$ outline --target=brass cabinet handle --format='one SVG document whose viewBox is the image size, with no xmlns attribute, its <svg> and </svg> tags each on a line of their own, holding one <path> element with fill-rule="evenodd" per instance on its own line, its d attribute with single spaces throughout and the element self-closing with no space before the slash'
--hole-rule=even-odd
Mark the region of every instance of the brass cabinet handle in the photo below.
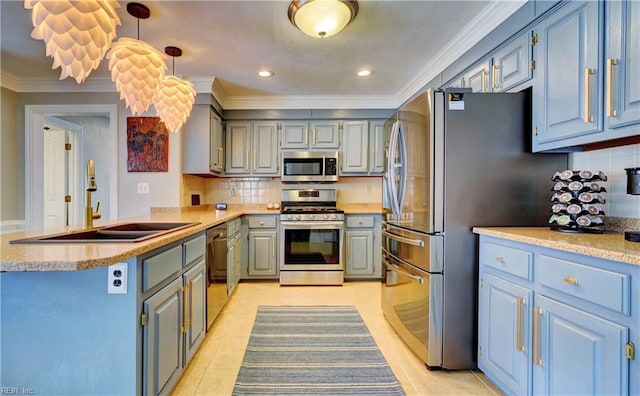
<svg viewBox="0 0 640 396">
<path fill-rule="evenodd" d="M 191 325 L 193 322 L 193 282 L 191 279 L 188 283 L 189 287 L 189 317 L 186 324 Z"/>
<path fill-rule="evenodd" d="M 182 295 L 182 306 L 183 310 L 182 315 L 182 321 L 181 332 L 186 334 L 187 330 L 187 325 L 186 327 L 187 318 L 186 320 L 187 304 L 186 287 L 182 287 L 180 288 Z"/>
<path fill-rule="evenodd" d="M 220 165 L 221 166 L 223 162 L 224 150 L 224 148 L 220 147 L 218 147 L 218 165 Z"/>
<path fill-rule="evenodd" d="M 584 97 L 584 119 L 583 119 L 585 123 L 591 123 L 594 121 L 593 117 L 591 113 L 591 76 L 595 74 L 595 70 L 591 68 L 585 68 L 584 73 L 584 88 L 585 92 Z"/>
<path fill-rule="evenodd" d="M 462 77 L 461 82 L 461 87 L 464 88 L 466 87 L 466 84 L 465 77 Z"/>
<path fill-rule="evenodd" d="M 578 285 L 579 282 L 577 278 L 571 277 L 564 277 L 563 280 L 566 283 L 572 285 Z"/>
<path fill-rule="evenodd" d="M 517 298 L 517 305 L 516 309 L 517 313 L 516 316 L 517 316 L 516 339 L 516 347 L 517 351 L 521 352 L 525 352 L 525 346 L 522 341 L 522 335 L 523 307 L 526 303 L 526 300 L 523 298 Z"/>
<path fill-rule="evenodd" d="M 249 150 L 246 150 L 245 155 L 245 165 L 247 170 L 249 170 L 250 169 L 249 164 Z"/>
<path fill-rule="evenodd" d="M 254 150 L 253 161 L 253 165 L 254 171 L 258 169 L 257 158 L 257 150 Z"/>
<path fill-rule="evenodd" d="M 613 69 L 618 63 L 617 58 L 608 58 L 606 65 L 607 70 L 606 89 L 607 98 L 606 103 L 606 117 L 613 117 L 617 116 L 615 104 L 614 91 L 614 73 Z"/>
<path fill-rule="evenodd" d="M 497 65 L 493 65 L 493 82 L 492 87 L 493 85 L 493 89 L 498 89 L 498 76 L 497 72 L 499 68 L 499 66 Z"/>
<path fill-rule="evenodd" d="M 317 143 L 316 140 L 316 127 L 314 127 L 313 130 L 313 144 L 315 145 Z"/>
<path fill-rule="evenodd" d="M 506 260 L 505 259 L 505 258 L 501 256 L 497 256 L 495 259 L 495 261 L 500 263 L 504 264 Z"/>
<path fill-rule="evenodd" d="M 533 323 L 533 365 L 542 366 L 543 362 L 541 357 L 539 356 L 540 352 L 539 337 L 540 337 L 539 332 L 539 318 L 543 313 L 543 309 L 537 306 L 534 310 Z"/>
<path fill-rule="evenodd" d="M 304 141 L 305 139 L 304 144 L 307 145 L 308 145 L 309 139 L 308 140 L 309 136 L 309 128 L 305 128 L 305 134 Z"/>
<path fill-rule="evenodd" d="M 482 92 L 485 93 L 487 92 L 487 83 L 488 71 L 487 71 L 483 69 L 482 74 Z"/>
</svg>

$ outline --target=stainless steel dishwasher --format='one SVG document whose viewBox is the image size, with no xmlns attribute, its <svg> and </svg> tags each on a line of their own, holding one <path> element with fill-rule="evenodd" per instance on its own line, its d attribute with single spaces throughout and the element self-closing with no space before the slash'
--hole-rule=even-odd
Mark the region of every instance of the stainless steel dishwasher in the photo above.
<svg viewBox="0 0 640 396">
<path fill-rule="evenodd" d="M 207 330 L 210 329 L 214 321 L 228 300 L 227 285 L 227 227 L 225 223 L 209 229 L 206 231 L 207 255 Z"/>
</svg>

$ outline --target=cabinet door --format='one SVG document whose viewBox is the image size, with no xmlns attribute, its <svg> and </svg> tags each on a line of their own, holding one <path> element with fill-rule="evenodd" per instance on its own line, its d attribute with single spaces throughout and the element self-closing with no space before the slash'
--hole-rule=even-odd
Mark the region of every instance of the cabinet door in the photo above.
<svg viewBox="0 0 640 396">
<path fill-rule="evenodd" d="M 345 251 L 345 276 L 373 276 L 374 274 L 373 230 L 348 231 L 345 232 L 346 253 Z"/>
<path fill-rule="evenodd" d="M 505 91 L 522 83 L 532 78 L 531 57 L 530 33 L 525 33 L 495 53 L 492 58 L 491 80 L 493 91 Z"/>
<path fill-rule="evenodd" d="M 605 115 L 609 128 L 615 128 L 640 123 L 640 46 L 639 42 L 640 32 L 640 1 L 627 1 L 613 0 L 606 2 L 607 28 L 608 39 L 605 47 L 606 54 Z"/>
<path fill-rule="evenodd" d="M 184 286 L 186 287 L 187 304 L 187 322 L 185 346 L 185 367 L 191 360 L 196 351 L 203 341 L 205 336 L 206 312 L 206 290 L 205 263 L 204 259 L 199 262 L 191 269 L 183 275 Z"/>
<path fill-rule="evenodd" d="M 373 121 L 370 123 L 369 138 L 369 162 L 368 160 L 369 172 L 372 174 L 382 174 L 384 170 L 384 152 L 386 143 L 385 138 L 385 134 L 384 121 Z"/>
<path fill-rule="evenodd" d="M 306 121 L 286 121 L 282 123 L 282 148 L 285 149 L 295 148 L 302 149 L 307 149 L 309 145 L 309 123 Z"/>
<path fill-rule="evenodd" d="M 478 322 L 478 367 L 490 378 L 500 383 L 508 394 L 527 394 L 529 388 L 530 370 L 529 357 L 531 304 L 533 300 L 531 290 L 487 273 L 482 272 L 480 278 Z"/>
<path fill-rule="evenodd" d="M 629 394 L 629 363 L 625 354 L 625 346 L 629 338 L 629 332 L 627 328 L 543 296 L 537 295 L 533 315 L 534 327 L 533 342 L 538 348 L 533 347 L 533 394 L 614 395 Z"/>
<path fill-rule="evenodd" d="M 183 133 L 182 154 L 182 173 L 189 174 L 210 174 L 210 169 L 209 164 L 210 152 L 209 148 L 210 144 L 210 105 L 201 105 L 195 104 L 192 108 L 189 118 L 182 129 Z"/>
<path fill-rule="evenodd" d="M 252 135 L 253 133 L 252 147 L 253 151 L 252 166 L 252 172 L 256 174 L 268 174 L 277 175 L 278 171 L 278 131 L 276 122 L 254 122 Z"/>
<path fill-rule="evenodd" d="M 339 149 L 339 130 L 340 123 L 337 121 L 332 121 L 315 121 L 310 123 L 311 139 L 309 147 L 312 149 L 325 149 L 329 148 L 334 149 Z"/>
<path fill-rule="evenodd" d="M 148 322 L 143 329 L 143 340 L 144 344 L 143 369 L 144 395 L 164 395 L 169 393 L 177 382 L 183 370 L 183 335 L 184 323 L 182 278 L 178 278 L 146 300 L 143 304 L 143 311 L 147 316 Z"/>
<path fill-rule="evenodd" d="M 225 170 L 227 174 L 250 174 L 250 165 L 249 161 L 251 140 L 250 142 L 251 122 L 227 122 L 226 141 L 226 165 Z"/>
<path fill-rule="evenodd" d="M 472 88 L 472 92 L 490 92 L 489 69 L 489 61 L 485 61 L 466 72 L 462 77 L 462 86 Z"/>
<path fill-rule="evenodd" d="M 364 173 L 368 171 L 368 143 L 369 133 L 367 121 L 348 121 L 343 123 L 342 155 L 341 172 L 346 173 L 354 172 L 357 173 Z"/>
<path fill-rule="evenodd" d="M 228 240 L 227 253 L 227 295 L 231 296 L 234 290 L 235 286 L 235 270 L 234 266 L 236 262 L 236 247 L 237 247 L 235 238 L 231 238 Z"/>
<path fill-rule="evenodd" d="M 248 276 L 260 277 L 264 276 L 275 277 L 277 273 L 276 270 L 277 243 L 277 230 L 269 231 L 249 231 L 249 245 L 248 250 L 249 254 L 248 267 Z"/>
<path fill-rule="evenodd" d="M 576 1 L 570 3 L 549 18 L 544 20 L 536 30 L 539 40 L 536 49 L 537 74 L 533 85 L 533 111 L 535 136 L 534 141 L 534 151 L 538 151 L 537 144 L 555 142 L 547 148 L 564 147 L 563 139 L 593 134 L 602 131 L 602 89 L 603 75 L 600 65 L 602 50 L 602 26 L 600 9 L 603 3 L 590 1 Z"/>
<path fill-rule="evenodd" d="M 210 110 L 210 137 L 209 141 L 210 143 L 209 154 L 210 170 L 216 173 L 220 173 L 224 172 L 224 132 L 221 119 L 217 114 Z M 185 153 L 185 155 L 190 155 L 190 153 Z"/>
</svg>

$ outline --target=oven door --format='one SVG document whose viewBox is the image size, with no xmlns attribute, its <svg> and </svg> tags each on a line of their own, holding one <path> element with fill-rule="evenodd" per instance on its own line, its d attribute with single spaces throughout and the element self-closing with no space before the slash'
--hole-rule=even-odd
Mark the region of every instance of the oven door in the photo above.
<svg viewBox="0 0 640 396">
<path fill-rule="evenodd" d="M 281 221 L 280 270 L 302 270 L 306 271 L 313 270 L 343 270 L 342 256 L 343 242 L 343 221 L 300 221 L 293 222 Z"/>
<path fill-rule="evenodd" d="M 442 346 L 443 334 L 442 330 L 443 310 L 443 275 L 429 273 L 400 260 L 383 248 L 382 252 L 383 266 L 382 299 L 382 309 L 386 318 L 401 338 L 428 367 L 437 367 L 442 366 Z"/>
</svg>

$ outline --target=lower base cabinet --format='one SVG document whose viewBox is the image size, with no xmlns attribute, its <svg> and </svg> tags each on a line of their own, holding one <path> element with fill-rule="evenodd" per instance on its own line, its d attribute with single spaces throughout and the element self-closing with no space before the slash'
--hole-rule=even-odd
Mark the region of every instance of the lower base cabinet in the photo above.
<svg viewBox="0 0 640 396">
<path fill-rule="evenodd" d="M 478 320 L 478 365 L 488 378 L 507 394 L 580 395 L 619 395 L 640 393 L 640 365 L 635 356 L 635 346 L 640 340 L 640 315 L 637 305 L 640 300 L 640 267 L 481 235 L 480 243 L 479 299 Z"/>
<path fill-rule="evenodd" d="M 206 276 L 204 235 L 181 244 L 182 250 L 175 247 L 142 260 L 145 269 L 143 279 L 158 279 L 156 286 L 161 288 L 157 291 L 151 286 L 146 294 L 151 294 L 143 301 L 141 317 L 143 352 L 143 395 L 169 395 L 204 339 L 206 328 Z M 167 268 L 178 269 L 167 279 L 162 279 L 152 274 Z"/>
<path fill-rule="evenodd" d="M 278 215 L 251 215 L 243 217 L 243 222 L 246 222 L 247 227 L 248 251 L 248 258 L 246 268 L 246 278 L 251 279 L 278 279 L 279 274 L 277 262 L 278 252 Z"/>
<path fill-rule="evenodd" d="M 241 259 L 242 255 L 241 240 L 241 219 L 235 219 L 227 223 L 227 233 L 228 237 L 227 242 L 227 287 L 228 293 L 226 294 L 230 297 L 235 289 L 241 278 Z"/>
<path fill-rule="evenodd" d="M 381 220 L 380 216 L 372 215 L 346 215 L 346 225 L 344 245 L 345 269 L 345 278 L 350 279 L 365 278 L 365 279 L 381 278 L 381 239 L 380 235 L 381 225 Z"/>
</svg>

